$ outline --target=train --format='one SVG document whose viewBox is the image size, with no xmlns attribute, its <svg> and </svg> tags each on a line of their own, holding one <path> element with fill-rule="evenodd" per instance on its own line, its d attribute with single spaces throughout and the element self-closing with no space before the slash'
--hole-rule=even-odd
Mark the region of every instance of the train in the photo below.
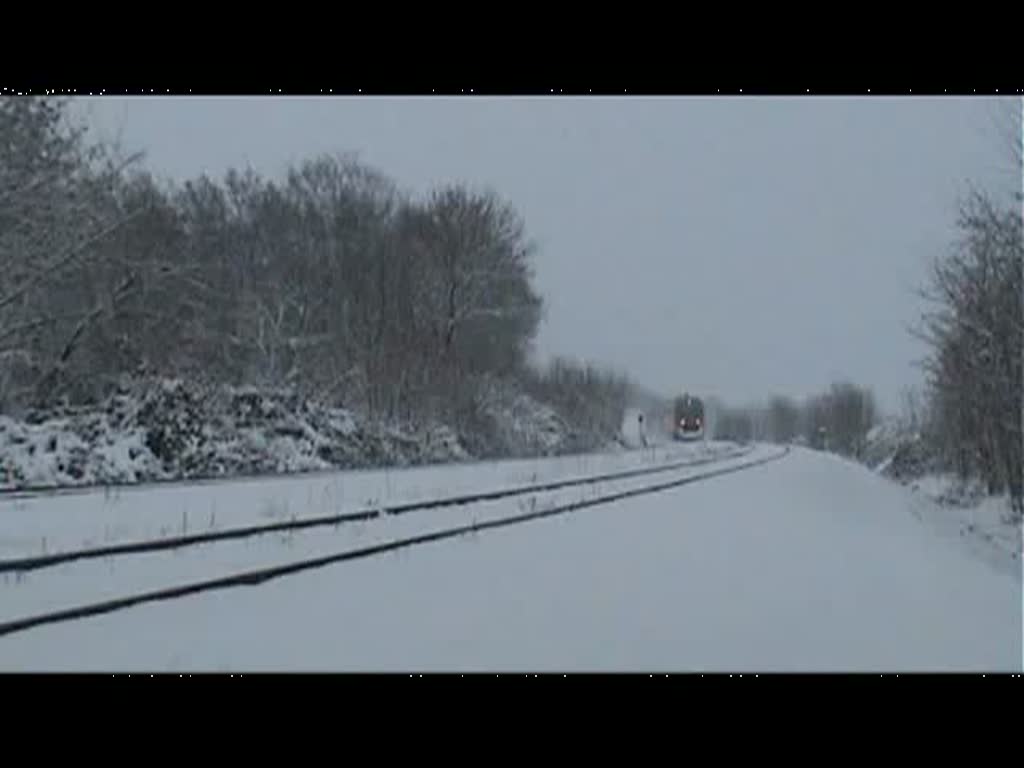
<svg viewBox="0 0 1024 768">
<path fill-rule="evenodd" d="M 673 423 L 672 434 L 674 439 L 678 441 L 704 440 L 706 423 L 705 416 L 705 409 L 703 401 L 698 397 L 689 394 L 685 394 L 675 399 L 673 411 Z"/>
</svg>

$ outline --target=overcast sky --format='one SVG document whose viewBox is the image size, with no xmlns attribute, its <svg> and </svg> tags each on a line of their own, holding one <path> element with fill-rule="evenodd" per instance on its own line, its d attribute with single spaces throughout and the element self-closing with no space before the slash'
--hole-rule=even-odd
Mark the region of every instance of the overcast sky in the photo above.
<svg viewBox="0 0 1024 768">
<path fill-rule="evenodd" d="M 617 366 L 645 385 L 667 394 L 685 389 L 738 403 L 780 392 L 802 397 L 843 376 L 873 387 L 885 407 L 896 408 L 901 387 L 921 380 L 913 364 L 924 352 L 907 332 L 921 309 L 912 292 L 923 279 L 928 262 L 951 242 L 957 199 L 969 180 L 1004 192 L 1021 182 L 1010 173 L 994 101 L 977 98 L 478 98 L 107 98 L 81 104 L 104 136 L 119 136 L 128 149 L 144 149 L 153 172 L 181 180 L 206 172 L 219 177 L 232 165 L 279 175 L 289 164 L 320 152 L 353 152 L 413 192 L 453 180 L 491 187 L 517 207 L 538 244 L 535 276 L 547 308 L 537 347 L 541 355 L 561 354 Z"/>
</svg>

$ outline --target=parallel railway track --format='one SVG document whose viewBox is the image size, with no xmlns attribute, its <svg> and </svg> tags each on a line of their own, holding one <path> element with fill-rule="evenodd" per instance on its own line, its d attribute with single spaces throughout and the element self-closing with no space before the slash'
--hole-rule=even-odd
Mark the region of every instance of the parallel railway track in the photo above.
<svg viewBox="0 0 1024 768">
<path fill-rule="evenodd" d="M 360 559 L 487 530 L 512 526 L 575 512 L 636 497 L 660 492 L 752 468 L 784 458 L 790 452 L 788 447 L 770 456 L 663 482 L 554 506 L 550 508 L 479 522 L 449 527 L 326 555 L 274 566 L 248 570 L 220 577 L 192 582 L 48 612 L 0 623 L 0 636 L 26 631 L 36 627 L 76 620 L 109 613 L 144 604 L 171 600 L 201 593 L 238 587 L 259 585 L 274 579 L 342 562 Z M 632 471 L 631 476 L 669 470 L 663 467 L 655 470 Z M 592 478 L 586 480 L 564 481 L 561 487 L 567 487 L 564 483 L 601 482 Z"/>
<path fill-rule="evenodd" d="M 0 559 L 0 574 L 33 571 L 77 561 L 147 553 L 271 534 L 371 520 L 391 515 L 400 515 L 498 500 L 673 471 L 740 457 L 747 454 L 752 449 L 746 448 L 719 455 L 676 462 L 659 466 L 605 473 L 563 480 L 405 503 L 335 514 L 265 524 L 235 527 L 224 530 L 90 547 L 27 557 Z"/>
</svg>

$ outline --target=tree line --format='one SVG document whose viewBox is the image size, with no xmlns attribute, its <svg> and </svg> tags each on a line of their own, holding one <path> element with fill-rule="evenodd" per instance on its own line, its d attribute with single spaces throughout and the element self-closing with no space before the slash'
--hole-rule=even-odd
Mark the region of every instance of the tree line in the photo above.
<svg viewBox="0 0 1024 768">
<path fill-rule="evenodd" d="M 853 458 L 860 458 L 863 454 L 868 433 L 878 420 L 879 413 L 875 398 L 870 389 L 848 381 L 833 383 L 829 390 L 801 401 L 784 395 L 773 396 L 766 403 L 740 407 L 732 407 L 716 402 L 711 403 L 712 434 L 717 439 L 740 441 L 766 441 L 780 443 L 798 442 Z"/>
<path fill-rule="evenodd" d="M 318 156 L 297 164 L 278 180 L 231 169 L 221 181 L 203 176 L 180 185 L 156 180 L 135 157 L 87 140 L 85 127 L 72 121 L 67 101 L 36 97 L 4 97 L 0 99 L 0 413 L 63 401 L 89 404 L 109 391 L 125 374 L 185 377 L 226 384 L 283 387 L 385 418 L 443 418 L 455 422 L 472 410 L 483 379 L 494 376 L 523 383 L 577 418 L 607 426 L 621 416 L 620 378 L 561 361 L 540 372 L 529 366 L 529 353 L 542 316 L 543 302 L 533 283 L 532 263 L 536 250 L 515 207 L 490 190 L 450 183 L 417 200 L 383 174 L 350 156 Z"/>
<path fill-rule="evenodd" d="M 974 188 L 961 203 L 957 224 L 959 236 L 950 251 L 936 259 L 922 294 L 929 304 L 917 333 L 928 345 L 924 397 L 908 401 L 908 414 L 919 426 L 940 467 L 955 473 L 962 481 L 980 480 L 991 494 L 1009 493 L 1016 515 L 1024 514 L 1024 375 L 1024 241 L 1022 237 L 1022 195 L 1018 192 L 1012 201 L 1000 202 L 990 194 Z M 1013 165 L 1018 178 L 1022 177 L 1020 117 L 1018 110 L 1013 142 Z"/>
</svg>

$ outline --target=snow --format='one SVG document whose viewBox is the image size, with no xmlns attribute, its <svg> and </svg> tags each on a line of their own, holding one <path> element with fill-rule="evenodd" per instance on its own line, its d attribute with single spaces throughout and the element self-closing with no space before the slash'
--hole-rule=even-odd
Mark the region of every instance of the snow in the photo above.
<svg viewBox="0 0 1024 768">
<path fill-rule="evenodd" d="M 888 468 L 892 465 L 893 461 L 893 456 L 889 456 L 889 457 L 885 459 L 874 468 L 876 472 L 879 472 L 880 474 L 884 474 Z"/>
<path fill-rule="evenodd" d="M 516 455 L 530 454 L 549 455 L 556 452 L 567 439 L 568 427 L 552 407 L 536 401 L 507 382 L 488 380 L 482 390 L 480 405 L 494 426 L 497 440 Z"/>
<path fill-rule="evenodd" d="M 0 667 L 11 670 L 526 671 L 1021 671 L 1021 573 L 974 552 L 961 537 L 943 535 L 917 517 L 925 498 L 846 460 L 796 448 L 781 461 L 629 501 L 292 575 L 255 587 L 223 590 L 0 637 Z M 290 543 L 265 541 L 246 547 L 211 545 L 186 553 L 127 558 L 106 564 L 109 583 L 128 593 L 135 577 L 158 580 L 156 562 L 179 573 L 226 573 L 242 563 L 299 559 L 304 552 L 342 550 L 353 533 L 342 529 L 295 534 Z M 41 606 L 60 584 L 98 584 L 101 566 L 73 564 L 0 585 L 0 605 Z M 567 471 L 565 467 L 540 461 L 498 464 L 463 481 L 485 485 L 502 475 Z M 402 494 L 448 484 L 453 477 L 436 468 L 401 473 Z M 249 507 L 245 492 L 270 499 L 271 483 L 234 484 L 225 507 Z M 440 516 L 387 522 L 403 526 L 444 525 Z M 137 491 L 138 510 L 148 509 L 162 491 Z M 194 490 L 196 504 L 212 492 L 209 487 Z M 479 506 L 446 515 L 481 515 Z M 506 504 L 494 506 L 493 514 L 507 514 Z"/>
<path fill-rule="evenodd" d="M 1011 570 L 1020 570 L 1024 550 L 1021 522 L 1013 518 L 1009 495 L 989 496 L 980 487 L 964 486 L 952 475 L 930 474 L 914 480 L 909 486 L 914 514 L 940 535 L 963 538 L 966 545 L 977 555 Z"/>
<path fill-rule="evenodd" d="M 961 538 L 965 546 L 975 555 L 990 561 L 1005 569 L 1019 572 L 1023 551 L 1021 520 L 1013 515 L 1009 494 L 989 495 L 980 481 L 963 482 L 950 473 L 939 471 L 941 464 L 931 452 L 919 433 L 898 419 L 892 419 L 876 426 L 869 432 L 864 462 L 877 473 L 906 487 L 911 494 L 910 503 L 916 517 L 941 536 Z"/>
<path fill-rule="evenodd" d="M 226 571 L 250 570 L 315 557 L 445 528 L 503 518 L 591 497 L 594 489 L 575 487 L 498 500 L 477 505 L 434 509 L 302 531 L 280 532 L 269 535 L 134 556 L 128 560 L 98 559 L 7 577 L 8 591 L 0 587 L 0 622 L 116 597 L 124 593 L 124 583 L 130 583 L 133 593 L 223 576 Z M 657 476 L 602 483 L 598 490 L 603 494 L 643 487 L 669 478 Z M 772 454 L 764 448 L 755 454 L 721 462 L 716 467 L 736 466 Z M 697 475 L 708 470 L 706 464 L 674 474 L 672 478 Z M 191 533 L 205 529 L 207 521 L 193 517 Z M 290 517 L 286 508 L 263 507 L 281 517 Z M 174 533 L 182 534 L 183 521 L 180 517 Z M 117 533 L 123 536 L 127 528 L 123 525 Z M 211 558 L 211 547 L 216 547 L 215 558 Z"/>
<path fill-rule="evenodd" d="M 41 424 L 28 424 L 0 415 L 0 489 L 11 489 L 23 486 L 64 486 L 95 482 L 101 478 L 108 482 L 132 482 L 144 476 L 155 477 L 163 476 L 158 461 L 144 444 L 145 434 L 141 428 L 114 429 L 104 414 L 74 424 L 67 418 L 51 419 Z M 82 433 L 93 439 L 83 439 Z"/>
<path fill-rule="evenodd" d="M 706 445 L 670 445 L 651 450 L 530 460 L 516 460 L 430 466 L 399 470 L 340 471 L 321 475 L 242 480 L 213 484 L 175 485 L 91 491 L 59 496 L 46 495 L 24 498 L 0 496 L 0 558 L 22 557 L 127 541 L 158 538 L 283 520 L 330 515 L 403 502 L 543 482 L 567 477 L 584 476 L 690 460 L 737 450 L 729 443 L 710 442 Z"/>
<path fill-rule="evenodd" d="M 93 407 L 55 407 L 48 412 L 31 414 L 31 423 L 0 416 L 0 489 L 97 485 L 193 477 L 244 476 L 321 471 L 333 468 L 404 466 L 456 462 L 484 458 L 562 455 L 600 449 L 620 450 L 616 436 L 574 427 L 559 417 L 555 410 L 523 393 L 513 381 L 484 380 L 475 407 L 476 423 L 458 430 L 431 420 L 416 423 L 389 421 L 310 401 L 287 391 L 225 388 L 209 389 L 180 380 L 127 381 L 117 393 Z"/>
<path fill-rule="evenodd" d="M 889 418 L 872 427 L 867 433 L 862 459 L 863 463 L 880 473 L 899 481 L 925 473 L 936 459 L 918 430 L 901 418 Z"/>
</svg>

